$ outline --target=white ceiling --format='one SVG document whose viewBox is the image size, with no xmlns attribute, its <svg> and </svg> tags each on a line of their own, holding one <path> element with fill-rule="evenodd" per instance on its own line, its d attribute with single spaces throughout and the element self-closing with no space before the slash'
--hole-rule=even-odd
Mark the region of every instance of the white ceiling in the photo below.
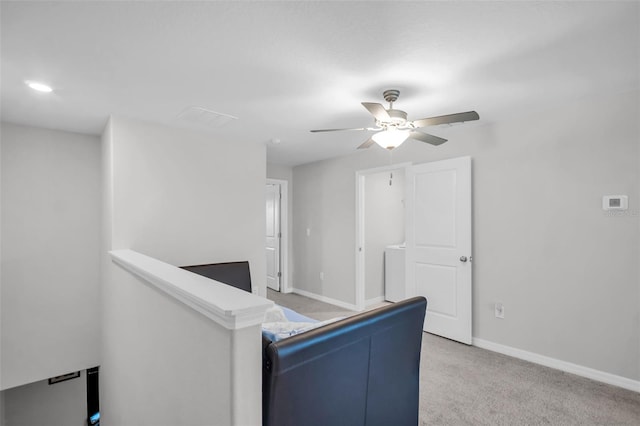
<svg viewBox="0 0 640 426">
<path fill-rule="evenodd" d="M 490 123 L 562 102 L 596 94 L 639 89 L 640 69 L 640 2 L 616 2 L 264 2 L 1 2 L 1 112 L 3 121 L 83 133 L 100 134 L 110 113 L 176 126 L 192 126 L 176 117 L 185 107 L 195 105 L 240 118 L 220 128 L 206 129 L 215 140 L 246 140 L 267 144 L 269 162 L 294 165 L 353 152 L 368 134 L 353 132 L 310 134 L 309 129 L 371 126 L 373 120 L 359 102 L 384 102 L 380 93 L 389 87 L 402 90 L 396 107 L 408 111 L 410 120 L 476 109 L 482 120 L 467 125 Z M 26 79 L 48 82 L 55 90 L 47 95 L 32 91 L 23 83 Z M 282 140 L 278 145 L 269 142 L 272 138 Z"/>
</svg>

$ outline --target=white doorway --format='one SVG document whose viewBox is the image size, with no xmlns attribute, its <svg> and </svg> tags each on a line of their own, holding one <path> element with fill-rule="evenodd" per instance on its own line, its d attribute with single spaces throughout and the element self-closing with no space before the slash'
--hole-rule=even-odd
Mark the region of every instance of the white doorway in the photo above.
<svg viewBox="0 0 640 426">
<path fill-rule="evenodd" d="M 288 276 L 287 272 L 288 266 L 288 217 L 287 213 L 288 209 L 288 182 L 284 180 L 272 179 L 267 179 L 266 188 L 266 237 L 265 242 L 266 266 L 266 276 L 267 287 L 276 291 L 288 292 Z"/>
<path fill-rule="evenodd" d="M 405 236 L 405 219 L 404 206 L 405 184 L 405 169 L 411 163 L 404 163 L 377 168 L 358 171 L 356 177 L 356 309 L 363 310 L 368 306 L 385 301 L 385 284 L 384 275 L 385 271 L 384 254 L 386 246 L 403 244 Z"/>
<path fill-rule="evenodd" d="M 471 157 L 462 157 L 453 159 L 417 165 L 407 168 L 406 221 L 406 271 L 407 295 L 425 296 L 428 300 L 424 327 L 425 331 L 468 344 L 472 344 L 472 240 L 472 198 Z"/>
</svg>

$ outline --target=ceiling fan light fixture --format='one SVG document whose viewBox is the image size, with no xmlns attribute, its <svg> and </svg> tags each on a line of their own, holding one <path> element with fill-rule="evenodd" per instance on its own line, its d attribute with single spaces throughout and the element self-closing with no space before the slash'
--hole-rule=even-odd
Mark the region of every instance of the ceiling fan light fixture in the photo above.
<svg viewBox="0 0 640 426">
<path fill-rule="evenodd" d="M 375 143 L 388 150 L 392 150 L 401 145 L 408 138 L 436 146 L 440 145 L 448 141 L 443 138 L 418 131 L 416 129 L 429 126 L 443 125 L 469 121 L 478 120 L 480 115 L 475 111 L 470 111 L 407 121 L 407 112 L 395 109 L 393 105 L 400 93 L 396 88 L 383 91 L 383 97 L 390 104 L 388 109 L 379 103 L 369 102 L 361 102 L 362 106 L 375 118 L 375 127 L 336 129 L 310 130 L 314 132 L 353 131 L 372 131 L 377 132 L 356 148 L 361 149 L 368 148 Z"/>
<path fill-rule="evenodd" d="M 377 133 L 372 136 L 372 138 L 377 144 L 386 149 L 391 150 L 399 146 L 408 138 L 410 134 L 410 130 L 399 130 L 393 127 L 391 127 L 383 131 Z"/>
</svg>

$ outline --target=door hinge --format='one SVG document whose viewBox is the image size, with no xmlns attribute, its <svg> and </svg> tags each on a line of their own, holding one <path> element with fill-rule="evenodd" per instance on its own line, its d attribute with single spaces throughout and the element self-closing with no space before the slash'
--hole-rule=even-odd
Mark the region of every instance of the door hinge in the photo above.
<svg viewBox="0 0 640 426">
<path fill-rule="evenodd" d="M 278 272 L 277 275 L 278 278 L 282 277 L 281 276 L 281 272 Z"/>
<path fill-rule="evenodd" d="M 278 234 L 278 238 L 282 238 L 282 234 L 280 231 Z"/>
</svg>

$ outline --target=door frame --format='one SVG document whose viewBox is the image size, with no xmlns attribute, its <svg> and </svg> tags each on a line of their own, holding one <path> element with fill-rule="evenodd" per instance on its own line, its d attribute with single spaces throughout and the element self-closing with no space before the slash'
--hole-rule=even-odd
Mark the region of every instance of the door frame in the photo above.
<svg viewBox="0 0 640 426">
<path fill-rule="evenodd" d="M 356 185 L 356 207 L 355 205 L 356 219 L 355 252 L 356 279 L 355 280 L 355 305 L 357 311 L 363 311 L 366 307 L 365 302 L 365 251 L 364 247 L 365 235 L 365 200 L 364 196 L 365 192 L 366 176 L 382 172 L 402 169 L 406 172 L 407 168 L 413 164 L 410 161 L 401 163 L 384 166 L 356 171 L 355 177 Z"/>
<path fill-rule="evenodd" d="M 289 227 L 288 210 L 289 206 L 288 195 L 288 180 L 266 178 L 266 184 L 270 184 L 279 185 L 281 197 L 280 202 L 280 230 L 281 234 L 280 243 L 280 270 L 281 274 L 280 281 L 280 293 L 291 293 L 292 289 L 289 284 L 288 267 L 289 235 Z"/>
</svg>

